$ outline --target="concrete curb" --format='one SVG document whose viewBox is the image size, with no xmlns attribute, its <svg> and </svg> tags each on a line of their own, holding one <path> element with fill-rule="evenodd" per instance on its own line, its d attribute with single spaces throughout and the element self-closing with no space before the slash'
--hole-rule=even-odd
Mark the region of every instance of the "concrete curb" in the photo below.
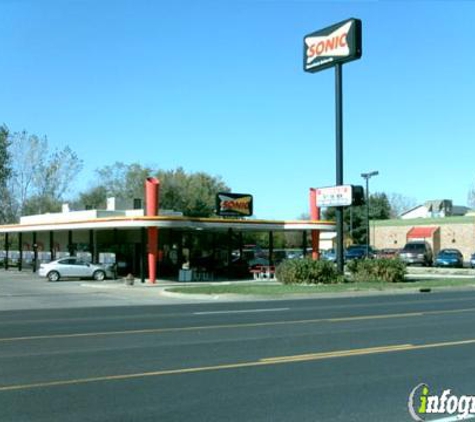
<svg viewBox="0 0 475 422">
<path fill-rule="evenodd" d="M 183 299 L 186 298 L 201 300 L 225 300 L 229 301 L 234 300 L 250 300 L 254 301 L 277 300 L 310 299 L 325 299 L 347 297 L 379 296 L 386 295 L 400 295 L 421 293 L 418 288 L 399 290 L 394 290 L 380 291 L 376 290 L 347 292 L 336 292 L 304 293 L 299 293 L 276 295 L 259 295 L 241 294 L 233 293 L 216 295 L 179 293 L 175 292 L 170 292 L 165 288 L 160 293 L 165 296 Z"/>
<path fill-rule="evenodd" d="M 155 284 L 138 282 L 131 286 L 125 284 L 125 280 L 121 280 L 102 282 L 83 282 L 81 286 L 99 289 L 114 289 L 124 291 L 133 291 L 145 293 L 151 288 L 157 288 L 156 293 L 165 298 L 180 300 L 202 301 L 207 302 L 228 301 L 254 301 L 277 300 L 316 299 L 344 298 L 374 296 L 388 296 L 414 294 L 425 294 L 438 292 L 455 291 L 470 291 L 475 289 L 475 286 L 463 286 L 459 287 L 455 286 L 439 287 L 432 288 L 428 291 L 422 292 L 420 288 L 416 287 L 412 288 L 384 290 L 349 291 L 343 292 L 316 292 L 302 293 L 257 295 L 232 293 L 216 294 L 190 293 L 181 293 L 168 291 L 170 289 L 181 287 L 210 286 L 247 283 L 252 284 L 259 284 L 251 281 L 238 281 L 178 283 L 179 282 L 158 282 Z M 448 275 L 425 274 L 425 278 L 430 279 L 443 278 Z M 418 275 L 414 274 L 408 274 L 409 278 L 421 278 L 422 274 Z M 456 278 L 474 277 L 470 275 L 451 276 Z M 268 282 L 261 284 L 269 285 Z"/>
<path fill-rule="evenodd" d="M 79 285 L 83 287 L 100 288 L 112 289 L 115 288 L 122 287 L 122 285 L 118 284 L 100 283 L 95 283 L 85 282 L 87 283 L 82 283 Z"/>
<path fill-rule="evenodd" d="M 381 291 L 381 290 L 354 291 L 340 292 L 299 293 L 276 295 L 253 295 L 232 293 L 216 295 L 179 293 L 167 291 L 167 288 L 174 288 L 172 287 L 166 287 L 160 293 L 165 296 L 183 299 L 187 298 L 199 300 L 224 300 L 228 301 L 237 300 L 248 300 L 256 301 L 273 300 L 322 299 L 344 298 L 373 296 L 390 296 L 416 294 L 423 294 L 452 291 L 471 291 L 475 289 L 475 285 L 472 286 L 455 287 L 451 286 L 430 288 L 429 291 L 421 291 L 421 288 L 416 288 L 394 289 Z"/>
<path fill-rule="evenodd" d="M 184 298 L 200 300 L 215 301 L 223 298 L 224 295 L 217 295 L 195 294 L 190 294 L 173 292 L 169 292 L 166 288 L 162 288 L 164 289 L 160 291 L 160 295 L 163 296 L 171 298 L 180 299 L 186 299 Z M 243 295 L 238 295 L 241 296 Z"/>
</svg>

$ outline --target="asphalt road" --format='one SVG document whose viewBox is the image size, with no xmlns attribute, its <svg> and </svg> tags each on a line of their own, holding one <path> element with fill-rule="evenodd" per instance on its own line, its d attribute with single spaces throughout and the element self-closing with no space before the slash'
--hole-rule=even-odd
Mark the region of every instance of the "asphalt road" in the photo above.
<svg viewBox="0 0 475 422">
<path fill-rule="evenodd" d="M 358 298 L 156 306 L 24 310 L 0 312 L 0 421 L 344 421 L 411 421 L 406 405 L 411 390 L 423 381 L 435 391 L 451 388 L 454 394 L 475 395 L 475 293 L 459 292 Z"/>
</svg>

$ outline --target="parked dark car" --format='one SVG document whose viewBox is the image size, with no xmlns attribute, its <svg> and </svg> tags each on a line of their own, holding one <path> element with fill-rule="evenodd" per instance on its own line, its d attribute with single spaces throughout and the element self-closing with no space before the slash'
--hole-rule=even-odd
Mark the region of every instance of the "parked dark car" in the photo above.
<svg viewBox="0 0 475 422">
<path fill-rule="evenodd" d="M 443 249 L 437 254 L 434 265 L 437 267 L 454 267 L 463 268 L 463 256 L 461 252 L 457 249 Z"/>
<path fill-rule="evenodd" d="M 470 262 L 470 266 L 471 268 L 475 268 L 475 253 L 471 255 Z"/>
<path fill-rule="evenodd" d="M 386 259 L 390 259 L 397 258 L 399 255 L 399 249 L 395 248 L 385 248 L 376 252 L 376 257 L 379 258 Z"/>
<path fill-rule="evenodd" d="M 369 258 L 373 258 L 375 257 L 375 253 L 374 249 L 370 246 L 364 245 L 351 245 L 346 249 L 345 254 L 345 260 L 362 259 L 367 257 Z"/>
<path fill-rule="evenodd" d="M 414 265 L 412 264 L 427 266 L 431 266 L 433 261 L 433 255 L 432 250 L 430 246 L 427 242 L 423 241 L 413 241 L 406 244 L 401 252 L 400 251 L 399 258 L 407 265 Z"/>
</svg>

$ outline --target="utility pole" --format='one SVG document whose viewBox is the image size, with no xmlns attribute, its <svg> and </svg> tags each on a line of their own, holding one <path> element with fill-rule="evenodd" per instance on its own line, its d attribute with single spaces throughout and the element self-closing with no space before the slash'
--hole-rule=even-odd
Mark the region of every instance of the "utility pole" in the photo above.
<svg viewBox="0 0 475 422">
<path fill-rule="evenodd" d="M 368 258 L 369 254 L 370 232 L 369 215 L 369 180 L 371 177 L 379 175 L 379 171 L 372 171 L 370 172 L 361 174 L 361 177 L 365 179 L 366 185 L 366 238 L 367 236 L 366 243 L 366 255 Z"/>
</svg>

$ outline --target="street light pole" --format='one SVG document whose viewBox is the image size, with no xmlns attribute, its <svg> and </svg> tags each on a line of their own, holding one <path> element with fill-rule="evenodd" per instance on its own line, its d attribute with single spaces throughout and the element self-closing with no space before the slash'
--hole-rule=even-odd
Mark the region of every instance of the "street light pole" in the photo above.
<svg viewBox="0 0 475 422">
<path fill-rule="evenodd" d="M 366 185 L 366 237 L 367 235 L 366 244 L 366 255 L 368 258 L 369 254 L 370 232 L 369 217 L 369 180 L 372 176 L 376 176 L 379 175 L 379 171 L 372 171 L 370 172 L 361 174 L 361 177 L 365 179 Z"/>
</svg>

